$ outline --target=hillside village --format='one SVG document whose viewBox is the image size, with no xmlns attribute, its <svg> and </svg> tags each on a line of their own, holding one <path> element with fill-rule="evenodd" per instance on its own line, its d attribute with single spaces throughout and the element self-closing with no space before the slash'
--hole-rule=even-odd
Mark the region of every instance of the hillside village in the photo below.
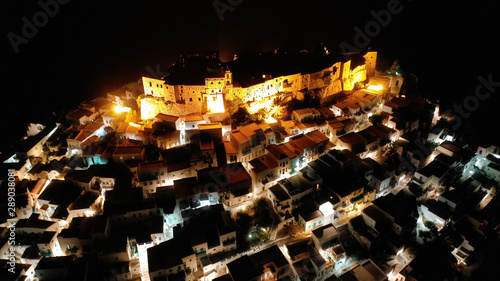
<svg viewBox="0 0 500 281">
<path fill-rule="evenodd" d="M 159 77 L 145 77 L 103 97 L 82 102 L 79 107 L 58 113 L 47 123 L 29 125 L 25 136 L 2 163 L 5 179 L 1 181 L 0 244 L 0 280 L 194 280 L 213 281 L 268 280 L 377 280 L 453 280 L 491 266 L 487 260 L 497 256 L 489 245 L 498 245 L 500 202 L 497 194 L 500 181 L 500 148 L 494 144 L 465 142 L 453 128 L 454 115 L 441 113 L 438 105 L 404 91 L 404 82 L 396 60 L 390 69 L 378 70 L 376 51 L 345 55 L 331 54 L 325 48 L 320 52 L 287 53 L 281 50 L 238 57 L 227 63 L 220 62 L 217 52 L 183 54 L 176 63 Z"/>
</svg>

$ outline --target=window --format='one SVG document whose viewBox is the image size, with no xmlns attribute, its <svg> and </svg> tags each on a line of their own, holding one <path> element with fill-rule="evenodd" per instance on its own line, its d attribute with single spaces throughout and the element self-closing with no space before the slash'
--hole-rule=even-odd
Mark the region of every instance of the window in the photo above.
<svg viewBox="0 0 500 281">
<path fill-rule="evenodd" d="M 152 82 L 149 82 L 149 86 L 152 87 Z"/>
<path fill-rule="evenodd" d="M 190 96 L 189 101 L 192 102 L 192 98 Z"/>
<path fill-rule="evenodd" d="M 201 101 L 201 98 L 198 98 L 198 101 Z"/>
</svg>

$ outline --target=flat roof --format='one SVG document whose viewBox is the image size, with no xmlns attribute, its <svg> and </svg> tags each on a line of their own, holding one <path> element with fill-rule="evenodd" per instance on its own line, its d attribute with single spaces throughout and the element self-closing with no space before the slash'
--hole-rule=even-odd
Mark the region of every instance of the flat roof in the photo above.
<svg viewBox="0 0 500 281">
<path fill-rule="evenodd" d="M 99 193 L 95 191 L 89 191 L 85 190 L 68 208 L 70 209 L 68 210 L 76 210 L 90 208 L 91 205 L 95 203 L 99 196 Z"/>
<path fill-rule="evenodd" d="M 327 224 L 317 229 L 312 231 L 315 236 L 319 239 L 326 239 L 333 238 L 339 235 L 339 231 L 332 225 L 334 224 Z"/>
<path fill-rule="evenodd" d="M 322 217 L 324 215 L 318 210 L 313 210 L 315 211 L 301 212 L 300 215 L 306 222 L 312 220 Z"/>
<path fill-rule="evenodd" d="M 192 115 L 190 116 L 185 116 L 184 118 L 186 123 L 187 122 L 198 121 L 202 121 L 204 120 L 202 115 Z"/>
<path fill-rule="evenodd" d="M 289 194 L 281 187 L 282 186 L 278 184 L 273 186 L 269 189 L 271 191 L 278 200 L 279 201 L 283 201 L 287 200 L 291 198 Z"/>
</svg>

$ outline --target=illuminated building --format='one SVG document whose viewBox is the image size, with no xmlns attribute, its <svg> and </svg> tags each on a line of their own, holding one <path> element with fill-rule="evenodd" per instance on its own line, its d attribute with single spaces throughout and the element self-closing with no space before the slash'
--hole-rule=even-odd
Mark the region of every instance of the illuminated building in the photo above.
<svg viewBox="0 0 500 281">
<path fill-rule="evenodd" d="M 248 111 L 252 114 L 262 109 L 268 111 L 269 117 L 273 115 L 280 115 L 279 106 L 274 105 L 274 100 L 279 93 L 289 93 L 299 99 L 303 99 L 305 94 L 300 91 L 319 89 L 321 93 L 320 97 L 322 101 L 328 101 L 334 94 L 351 91 L 360 86 L 371 76 L 375 73 L 377 52 L 369 52 L 363 55 L 354 54 L 348 59 L 330 54 L 325 56 L 325 61 L 311 68 L 311 58 L 309 53 L 301 53 L 287 56 L 274 53 L 244 59 L 240 58 L 226 63 L 221 63 L 218 58 L 218 53 L 182 55 L 162 79 L 143 77 L 142 81 L 146 97 L 141 99 L 141 111 L 142 119 L 150 119 L 160 112 L 176 116 L 205 113 L 222 113 L 226 111 L 226 101 L 240 100 L 248 105 Z M 298 66 L 293 69 L 284 68 L 282 60 L 289 58 L 295 61 Z M 267 67 L 261 66 L 264 62 L 275 67 Z"/>
</svg>

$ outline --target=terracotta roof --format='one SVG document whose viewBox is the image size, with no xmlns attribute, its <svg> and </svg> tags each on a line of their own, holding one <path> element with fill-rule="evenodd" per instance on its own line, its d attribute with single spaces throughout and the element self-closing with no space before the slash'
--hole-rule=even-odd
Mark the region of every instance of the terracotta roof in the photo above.
<svg viewBox="0 0 500 281">
<path fill-rule="evenodd" d="M 256 174 L 272 169 L 278 166 L 278 162 L 266 155 L 254 159 L 249 162 L 252 167 L 253 167 L 252 171 Z"/>
<path fill-rule="evenodd" d="M 199 124 L 198 127 L 199 130 L 216 129 L 221 129 L 222 127 L 223 126 L 219 123 L 202 123 L 204 124 Z"/>
<path fill-rule="evenodd" d="M 192 115 L 190 116 L 185 116 L 184 119 L 185 117 L 185 122 L 198 121 L 202 121 L 204 120 L 202 115 Z"/>
<path fill-rule="evenodd" d="M 329 126 L 333 127 L 331 128 L 334 129 L 345 127 L 343 126 L 345 125 L 340 122 L 334 121 L 330 123 L 329 122 Z"/>
<path fill-rule="evenodd" d="M 248 142 L 252 141 L 251 140 L 247 135 L 238 130 L 234 130 L 232 131 L 231 132 L 231 136 L 236 140 L 238 144 L 242 144 Z"/>
<path fill-rule="evenodd" d="M 250 174 L 246 171 L 242 164 L 243 163 L 237 162 L 239 163 L 234 163 L 228 164 L 223 168 L 226 173 L 230 184 L 236 183 L 247 179 L 251 179 L 251 178 Z"/>
<path fill-rule="evenodd" d="M 289 143 L 298 145 L 299 147 L 303 149 L 308 148 L 316 144 L 315 143 L 311 138 L 310 139 L 307 135 L 301 134 L 290 138 Z"/>
<path fill-rule="evenodd" d="M 163 161 L 153 161 L 151 162 L 145 162 L 139 163 L 138 169 L 139 171 L 152 169 L 156 169 L 165 168 L 166 166 L 165 162 Z"/>
<path fill-rule="evenodd" d="M 313 113 L 310 108 L 303 108 L 305 109 L 301 109 L 295 110 L 293 111 L 292 114 L 295 113 L 299 115 L 308 114 L 313 114 Z"/>
<path fill-rule="evenodd" d="M 323 108 L 320 108 L 319 112 L 327 117 L 331 117 L 335 115 L 334 114 L 330 109 L 326 107 L 321 107 Z"/>
<path fill-rule="evenodd" d="M 99 119 L 96 120 L 100 120 L 96 122 L 93 122 L 85 127 L 84 130 L 84 131 L 93 133 L 103 126 L 102 122 L 99 122 L 101 120 Z"/>
<path fill-rule="evenodd" d="M 285 143 L 283 144 L 282 145 L 282 150 L 287 154 L 289 158 L 292 158 L 300 155 L 304 152 L 302 150 L 293 146 L 289 143 Z"/>
<path fill-rule="evenodd" d="M 355 144 L 359 143 L 366 142 L 366 139 L 361 136 L 357 133 L 352 132 L 340 137 L 339 140 L 340 140 L 345 143 L 350 144 Z"/>
<path fill-rule="evenodd" d="M 175 122 L 180 118 L 178 117 L 161 113 L 158 113 L 155 117 L 156 120 L 159 120 L 169 122 Z"/>
<path fill-rule="evenodd" d="M 257 131 L 262 129 L 255 123 L 250 123 L 250 124 L 243 126 L 238 126 L 238 128 L 237 128 L 240 132 L 249 137 L 253 135 L 257 134 Z"/>
<path fill-rule="evenodd" d="M 347 119 L 343 120 L 340 122 L 346 126 L 348 125 L 352 125 L 356 123 L 354 120 L 350 119 Z"/>
<path fill-rule="evenodd" d="M 225 141 L 226 142 L 223 142 L 225 148 L 226 154 L 237 154 L 238 152 L 236 148 L 229 142 Z"/>
<path fill-rule="evenodd" d="M 340 109 L 348 108 L 355 109 L 359 109 L 359 106 L 356 104 L 351 100 L 347 100 L 343 101 L 334 105 L 332 105 Z"/>
<path fill-rule="evenodd" d="M 86 139 L 91 135 L 92 135 L 92 133 L 84 131 L 80 131 L 80 132 L 74 139 L 75 141 L 79 141 L 82 142 Z"/>
<path fill-rule="evenodd" d="M 306 136 L 313 140 L 316 144 L 318 144 L 322 142 L 328 141 L 329 139 L 327 136 L 320 131 L 319 130 L 315 130 L 315 131 L 310 132 L 306 134 Z"/>
<path fill-rule="evenodd" d="M 99 137 L 95 135 L 89 137 L 81 144 L 86 145 L 88 145 L 86 146 L 90 145 L 99 139 Z"/>
<path fill-rule="evenodd" d="M 144 150 L 144 148 L 136 146 L 119 146 L 121 145 L 117 146 L 113 154 L 113 155 L 117 155 L 134 154 L 142 154 Z"/>
<path fill-rule="evenodd" d="M 197 177 L 191 177 L 189 178 L 185 178 L 177 180 L 173 182 L 175 194 L 176 199 L 180 199 L 195 195 L 196 194 L 200 193 L 198 182 L 196 178 Z"/>
</svg>

